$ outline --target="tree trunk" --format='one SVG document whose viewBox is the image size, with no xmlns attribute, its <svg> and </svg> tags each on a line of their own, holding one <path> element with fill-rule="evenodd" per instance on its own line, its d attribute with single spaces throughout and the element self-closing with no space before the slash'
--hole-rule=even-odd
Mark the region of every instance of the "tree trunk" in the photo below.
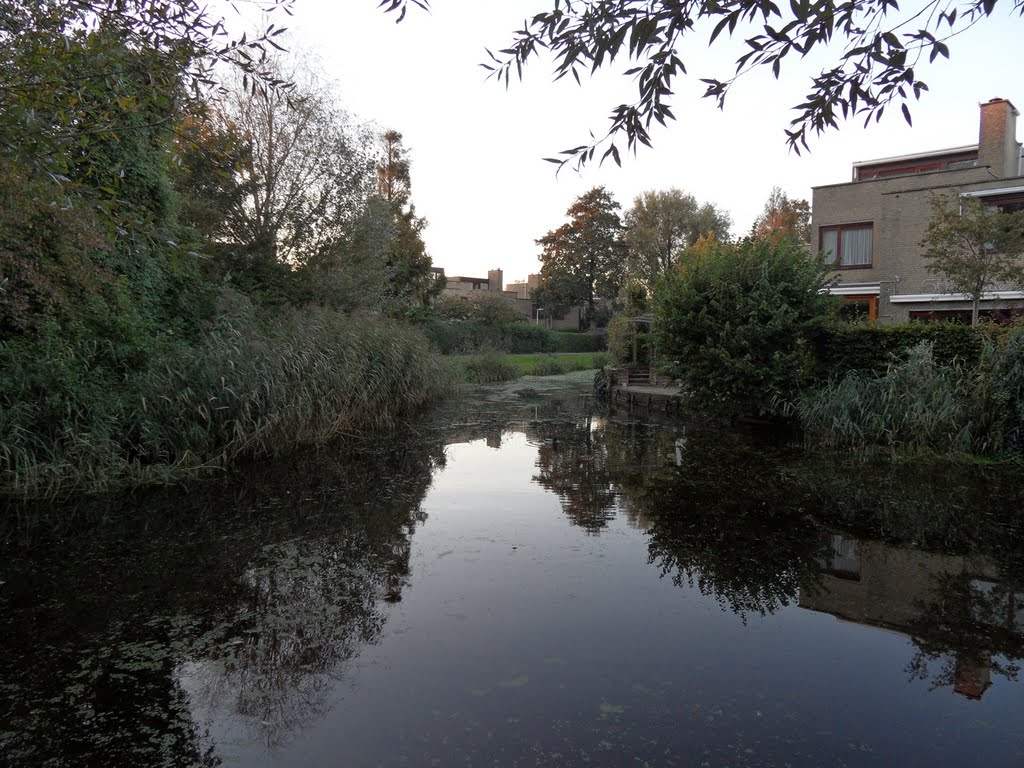
<svg viewBox="0 0 1024 768">
<path fill-rule="evenodd" d="M 976 292 L 972 297 L 972 319 L 971 323 L 972 327 L 977 327 L 979 320 L 979 314 L 980 294 Z"/>
</svg>

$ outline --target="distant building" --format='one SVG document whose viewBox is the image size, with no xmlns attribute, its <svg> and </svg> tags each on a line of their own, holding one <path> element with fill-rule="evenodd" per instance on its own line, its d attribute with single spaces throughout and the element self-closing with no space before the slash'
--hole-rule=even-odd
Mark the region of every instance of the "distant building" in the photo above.
<svg viewBox="0 0 1024 768">
<path fill-rule="evenodd" d="M 487 277 L 448 276 L 442 267 L 432 267 L 432 273 L 447 280 L 444 294 L 466 298 L 483 295 L 494 295 L 510 302 L 527 319 L 553 329 L 578 329 L 580 325 L 581 313 L 579 308 L 572 309 L 562 318 L 545 317 L 543 309 L 535 306 L 530 293 L 540 285 L 540 277 L 537 273 L 529 275 L 527 281 L 513 282 L 502 288 L 503 270 L 499 269 L 488 270 Z"/>
<path fill-rule="evenodd" d="M 931 218 L 930 198 L 936 193 L 975 197 L 1008 211 L 1024 209 L 1024 157 L 1016 133 L 1017 109 L 1006 99 L 994 99 L 980 105 L 979 140 L 976 144 L 853 163 L 852 181 L 813 188 L 811 245 L 829 254 L 839 284 L 831 290 L 874 321 L 901 322 L 910 319 L 949 319 L 969 317 L 970 301 L 961 294 L 949 293 L 944 276 L 929 271 L 920 244 Z M 1024 292 L 1013 286 L 997 286 L 982 298 L 982 314 L 995 314 L 1024 311 Z"/>
</svg>

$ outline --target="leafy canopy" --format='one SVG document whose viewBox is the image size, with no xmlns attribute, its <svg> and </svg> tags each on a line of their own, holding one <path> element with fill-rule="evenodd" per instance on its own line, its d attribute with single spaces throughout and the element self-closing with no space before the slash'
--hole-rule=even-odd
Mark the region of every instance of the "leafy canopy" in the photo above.
<svg viewBox="0 0 1024 768">
<path fill-rule="evenodd" d="M 285 30 L 272 24 L 254 36 L 231 37 L 222 18 L 198 0 L 63 0 L 45 3 L 31 0 L 0 0 L 0 154 L 29 160 L 58 180 L 71 175 L 74 153 L 88 154 L 93 140 L 109 139 L 138 128 L 136 116 L 147 111 L 151 100 L 173 98 L 179 113 L 191 113 L 203 102 L 204 94 L 217 87 L 216 69 L 226 64 L 242 72 L 248 87 L 288 89 L 288 83 L 275 77 L 266 66 L 266 51 L 281 47 L 275 40 Z M 146 82 L 150 92 L 108 101 L 102 97 L 125 80 Z M 278 8 L 289 13 L 292 0 L 262 0 L 256 4 L 267 13 Z M 166 113 L 158 122 L 168 123 L 177 116 Z M 123 50 L 135 55 L 128 59 Z"/>
<path fill-rule="evenodd" d="M 811 212 L 810 205 L 806 199 L 790 198 L 780 187 L 774 186 L 761 214 L 755 221 L 752 228 L 752 234 L 757 237 L 767 237 L 775 241 L 785 237 L 796 237 L 805 242 L 809 242 Z"/>
<path fill-rule="evenodd" d="M 948 40 L 992 14 L 997 0 L 919 0 L 902 9 L 896 0 L 789 0 L 788 4 L 765 0 L 554 0 L 554 7 L 525 21 L 509 46 L 491 56 L 483 66 L 507 86 L 514 72 L 520 79 L 525 65 L 543 52 L 556 59 L 555 79 L 571 76 L 578 80 L 625 58 L 632 64 L 623 74 L 636 79 L 636 100 L 614 107 L 606 135 L 563 151 L 552 163 L 574 163 L 577 168 L 594 159 L 596 151 L 604 145 L 600 158 L 621 162 L 616 137 L 624 134 L 629 150 L 651 143 L 650 127 L 676 118 L 671 105 L 675 78 L 689 73 L 684 56 L 725 41 L 724 35 L 746 37 L 736 54 L 736 70 L 724 78 L 702 77 L 706 96 L 723 105 L 732 85 L 747 72 L 767 66 L 778 79 L 786 58 L 805 57 L 819 47 L 838 49 L 837 55 L 813 78 L 805 101 L 795 106 L 796 115 L 786 132 L 788 145 L 797 152 L 808 146 L 808 137 L 838 126 L 839 119 L 859 115 L 867 122 L 880 119 L 889 104 L 899 104 L 906 121 L 912 120 L 908 104 L 928 88 L 918 72 L 924 64 L 950 55 Z M 1024 16 L 1024 1 L 1011 0 L 1012 13 Z M 393 0 L 391 9 L 406 6 L 402 0 Z"/>
<path fill-rule="evenodd" d="M 622 239 L 622 225 L 618 212 L 621 206 L 604 187 L 596 187 L 579 197 L 567 211 L 569 221 L 536 241 L 542 248 L 541 289 L 538 297 L 548 311 L 559 313 L 572 306 L 586 306 L 588 322 L 595 317 L 598 301 L 615 299 L 620 289 L 625 263 L 626 249 Z"/>
<path fill-rule="evenodd" d="M 646 285 L 651 291 L 657 278 L 668 274 L 681 259 L 685 250 L 710 233 L 716 240 L 728 241 L 731 220 L 728 214 L 710 203 L 700 204 L 693 195 L 672 188 L 668 190 L 650 190 L 636 197 L 632 206 L 625 216 L 625 241 L 629 249 L 629 277 Z"/>
</svg>

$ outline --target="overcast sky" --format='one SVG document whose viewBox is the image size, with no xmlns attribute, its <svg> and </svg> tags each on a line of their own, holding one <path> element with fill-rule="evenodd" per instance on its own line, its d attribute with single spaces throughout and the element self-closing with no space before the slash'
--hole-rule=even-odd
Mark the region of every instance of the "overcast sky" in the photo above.
<svg viewBox="0 0 1024 768">
<path fill-rule="evenodd" d="M 450 275 L 485 275 L 488 269 L 503 268 L 507 283 L 539 270 L 537 238 L 560 225 L 572 200 L 593 186 L 604 185 L 626 209 L 640 191 L 676 187 L 729 211 L 737 234 L 747 230 L 775 184 L 792 196 L 810 199 L 812 186 L 848 181 L 853 161 L 978 142 L 978 103 L 1003 96 L 1024 109 L 1024 21 L 1007 13 L 982 23 L 951 42 L 952 58 L 918 71 L 932 89 L 913 110 L 914 128 L 907 127 L 897 110 L 866 130 L 858 120 L 813 141 L 810 152 L 798 157 L 787 149 L 784 132 L 794 106 L 809 92 L 809 76 L 831 60 L 820 54 L 805 62 L 788 61 L 778 82 L 767 72 L 754 73 L 735 85 L 723 112 L 701 96 L 700 76 L 728 77 L 743 41 L 719 38 L 713 51 L 701 45 L 679 52 L 691 75 L 678 81 L 672 108 L 679 120 L 653 132 L 655 147 L 623 158 L 623 168 L 593 165 L 580 175 L 567 168 L 559 174 L 541 158 L 586 141 L 590 131 L 603 135 L 611 107 L 633 98 L 633 81 L 606 72 L 578 86 L 571 79 L 552 84 L 550 62 L 535 61 L 509 90 L 485 78 L 485 48 L 504 48 L 528 15 L 552 6 L 551 0 L 433 0 L 430 14 L 412 9 L 401 24 L 377 9 L 377 0 L 296 0 L 294 18 L 286 19 L 293 48 L 313 50 L 322 62 L 325 76 L 336 83 L 341 102 L 358 117 L 401 132 L 412 157 L 413 202 L 429 223 L 424 236 L 433 261 Z"/>
</svg>

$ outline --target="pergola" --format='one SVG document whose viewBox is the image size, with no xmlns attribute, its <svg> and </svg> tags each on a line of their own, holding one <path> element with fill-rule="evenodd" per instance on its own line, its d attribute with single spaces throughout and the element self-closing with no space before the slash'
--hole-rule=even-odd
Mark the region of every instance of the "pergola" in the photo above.
<svg viewBox="0 0 1024 768">
<path fill-rule="evenodd" d="M 633 324 L 650 326 L 653 322 L 653 315 L 649 314 L 644 314 L 628 318 L 627 322 Z M 632 350 L 632 365 L 636 366 L 638 357 L 638 333 L 633 335 Z"/>
</svg>

